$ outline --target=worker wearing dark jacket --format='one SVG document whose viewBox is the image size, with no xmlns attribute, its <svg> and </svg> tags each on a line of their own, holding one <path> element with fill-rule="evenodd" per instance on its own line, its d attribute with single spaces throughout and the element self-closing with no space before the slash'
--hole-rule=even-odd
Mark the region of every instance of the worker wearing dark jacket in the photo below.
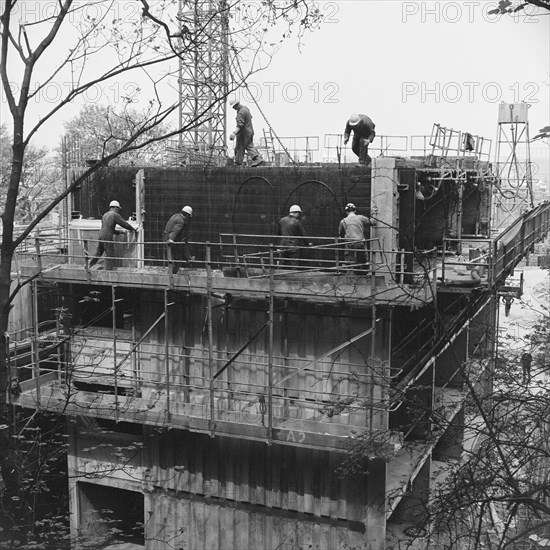
<svg viewBox="0 0 550 550">
<path fill-rule="evenodd" d="M 184 206 L 181 211 L 171 216 L 166 225 L 163 235 L 165 241 L 171 252 L 172 262 L 172 273 L 176 274 L 180 267 L 185 267 L 189 262 L 191 258 L 190 249 L 188 243 L 190 232 L 191 220 L 193 213 L 191 206 Z M 167 258 L 170 258 L 170 256 L 167 249 Z"/>
<path fill-rule="evenodd" d="M 253 142 L 254 132 L 252 122 L 252 116 L 249 109 L 245 106 L 240 104 L 237 98 L 233 97 L 230 101 L 230 105 L 237 111 L 236 122 L 236 129 L 230 136 L 230 140 L 236 139 L 235 146 L 235 157 L 234 161 L 236 165 L 243 165 L 245 151 L 251 160 L 251 166 L 258 166 L 264 162 L 258 151 L 255 147 Z"/>
<path fill-rule="evenodd" d="M 346 204 L 346 217 L 341 220 L 339 226 L 339 237 L 344 238 L 350 242 L 346 244 L 345 259 L 349 263 L 362 265 L 366 263 L 366 253 L 368 249 L 369 228 L 377 224 L 374 221 L 367 217 L 356 213 L 356 206 L 352 203 Z"/>
<path fill-rule="evenodd" d="M 113 269 L 114 247 L 113 239 L 114 235 L 121 234 L 121 231 L 115 229 L 117 225 L 133 233 L 137 233 L 137 230 L 132 227 L 119 213 L 121 207 L 118 201 L 114 200 L 109 203 L 110 209 L 102 217 L 102 224 L 98 238 L 99 240 L 95 256 L 91 259 L 89 267 L 93 267 L 98 261 L 104 252 L 106 256 L 105 265 L 105 269 L 109 270 Z"/>
<path fill-rule="evenodd" d="M 292 205 L 289 210 L 289 214 L 279 220 L 278 227 L 278 235 L 281 236 L 281 244 L 283 248 L 281 256 L 281 264 L 286 265 L 296 265 L 301 256 L 301 247 L 309 247 L 308 241 L 305 237 L 305 230 L 300 220 L 302 213 L 303 213 L 299 205 Z"/>
<path fill-rule="evenodd" d="M 371 162 L 371 158 L 368 154 L 368 146 L 374 139 L 375 135 L 375 125 L 371 119 L 367 116 L 362 114 L 352 114 L 347 122 L 344 133 L 344 144 L 348 143 L 351 132 L 353 131 L 354 135 L 352 143 L 352 150 L 359 158 L 359 162 L 368 166 Z"/>
</svg>

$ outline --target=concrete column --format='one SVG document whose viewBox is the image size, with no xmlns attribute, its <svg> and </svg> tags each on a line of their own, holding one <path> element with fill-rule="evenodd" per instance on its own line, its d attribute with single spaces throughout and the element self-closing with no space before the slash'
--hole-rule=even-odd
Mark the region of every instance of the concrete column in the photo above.
<svg viewBox="0 0 550 550">
<path fill-rule="evenodd" d="M 377 158 L 372 161 L 371 198 L 371 207 L 375 212 L 374 216 L 380 221 L 375 227 L 371 228 L 371 238 L 378 239 L 380 248 L 384 250 L 397 250 L 398 246 L 398 206 L 398 177 L 395 158 Z M 393 273 L 396 258 L 393 253 L 385 259 Z M 379 261 L 379 257 L 374 260 Z"/>
</svg>

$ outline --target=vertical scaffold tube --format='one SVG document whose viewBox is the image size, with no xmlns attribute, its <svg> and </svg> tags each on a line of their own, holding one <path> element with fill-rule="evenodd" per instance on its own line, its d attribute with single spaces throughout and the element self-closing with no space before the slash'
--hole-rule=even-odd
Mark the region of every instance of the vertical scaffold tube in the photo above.
<svg viewBox="0 0 550 550">
<path fill-rule="evenodd" d="M 269 253 L 270 283 L 269 287 L 270 291 L 269 296 L 269 321 L 268 336 L 269 340 L 268 345 L 268 411 L 268 444 L 272 445 L 273 429 L 273 351 L 274 329 L 274 258 L 273 245 L 269 244 Z"/>
<path fill-rule="evenodd" d="M 206 263 L 207 285 L 207 319 L 208 341 L 208 358 L 210 385 L 210 428 L 212 438 L 215 432 L 215 411 L 214 407 L 215 403 L 214 394 L 214 376 L 213 343 L 212 309 L 212 281 L 211 258 L 211 251 L 210 242 L 206 242 Z"/>
<path fill-rule="evenodd" d="M 117 358 L 117 346 L 116 323 L 116 288 L 113 284 L 112 289 L 112 327 L 113 349 L 114 384 L 115 404 L 115 421 L 118 422 L 119 420 L 118 387 Z"/>
<path fill-rule="evenodd" d="M 166 419 L 170 424 L 171 418 L 170 384 L 169 343 L 169 325 L 168 306 L 169 308 L 168 299 L 168 290 L 165 289 L 164 294 L 164 324 L 165 358 L 165 362 L 166 406 Z"/>
<path fill-rule="evenodd" d="M 32 343 L 33 349 L 33 374 L 36 384 L 36 396 L 37 410 L 41 409 L 40 374 L 40 363 L 39 340 L 38 315 L 38 291 L 36 280 L 32 282 L 32 298 L 33 330 L 34 338 Z M 9 347 L 8 349 L 8 357 L 9 355 Z"/>
</svg>

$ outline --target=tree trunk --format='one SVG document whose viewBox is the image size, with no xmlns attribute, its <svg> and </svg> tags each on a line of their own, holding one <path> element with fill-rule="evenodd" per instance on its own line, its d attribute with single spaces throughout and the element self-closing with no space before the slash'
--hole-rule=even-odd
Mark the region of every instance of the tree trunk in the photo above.
<svg viewBox="0 0 550 550">
<path fill-rule="evenodd" d="M 22 525 L 25 507 L 20 489 L 19 469 L 14 450 L 14 443 L 12 431 L 12 418 L 13 410 L 7 399 L 9 388 L 8 358 L 9 354 L 7 333 L 11 305 L 10 301 L 11 285 L 11 270 L 13 259 L 13 234 L 14 216 L 22 169 L 25 147 L 21 139 L 23 132 L 23 116 L 14 117 L 14 142 L 10 178 L 6 197 L 5 210 L 2 215 L 3 232 L 0 250 L 0 464 L 2 477 L 6 486 L 7 497 L 6 501 L 7 511 L 13 518 L 16 525 Z"/>
</svg>

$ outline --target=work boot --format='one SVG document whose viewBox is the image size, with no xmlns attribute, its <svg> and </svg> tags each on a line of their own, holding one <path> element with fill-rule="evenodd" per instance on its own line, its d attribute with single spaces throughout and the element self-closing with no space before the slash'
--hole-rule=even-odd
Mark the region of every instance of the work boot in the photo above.
<svg viewBox="0 0 550 550">
<path fill-rule="evenodd" d="M 260 157 L 256 157 L 256 158 L 252 160 L 251 165 L 252 167 L 256 167 L 261 165 L 264 164 L 264 160 Z"/>
</svg>

